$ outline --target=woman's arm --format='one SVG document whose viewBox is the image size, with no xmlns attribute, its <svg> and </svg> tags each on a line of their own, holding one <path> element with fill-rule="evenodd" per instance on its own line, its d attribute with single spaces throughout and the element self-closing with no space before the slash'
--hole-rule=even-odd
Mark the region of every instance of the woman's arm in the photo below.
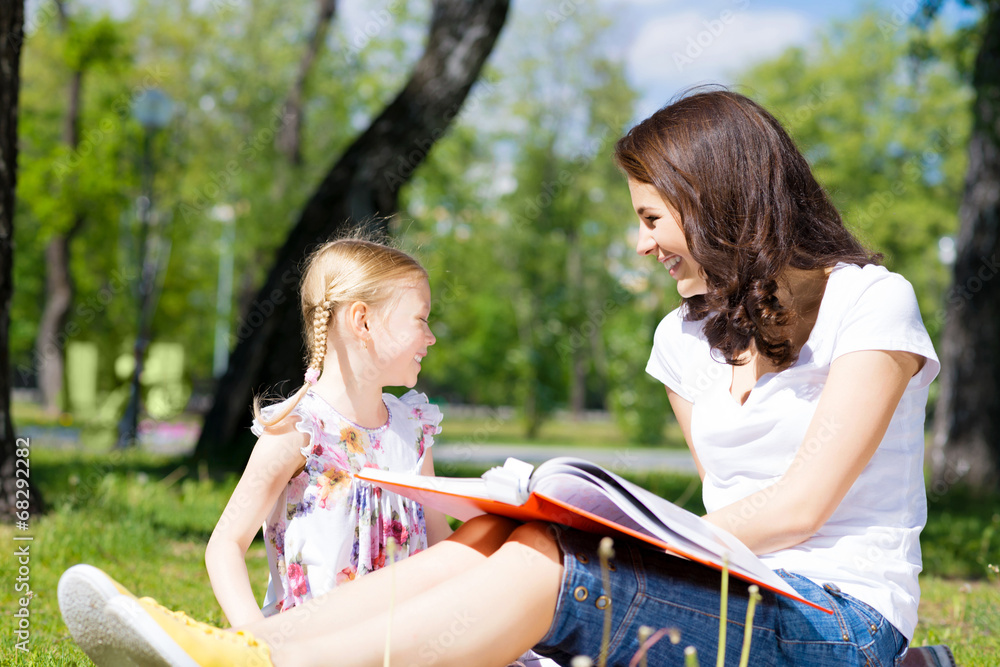
<svg viewBox="0 0 1000 667">
<path fill-rule="evenodd" d="M 893 351 L 859 351 L 844 355 L 834 360 L 815 413 L 806 432 L 804 440 L 787 471 L 775 484 L 707 515 L 706 519 L 732 533 L 758 555 L 797 545 L 812 536 L 831 516 L 876 451 L 885 434 L 891 419 L 909 381 L 921 368 L 925 359 L 913 353 Z"/>
<path fill-rule="evenodd" d="M 431 546 L 448 538 L 453 532 L 445 516 L 442 512 L 430 508 L 424 507 L 424 514 L 427 533 L 428 546 Z M 421 469 L 421 475 L 434 476 L 435 474 L 432 452 L 433 448 L 428 448 L 424 454 L 424 460 Z"/>
<path fill-rule="evenodd" d="M 696 453 L 692 443 L 691 432 L 691 421 L 692 403 L 683 398 L 664 384 L 672 409 L 695 463 L 700 479 L 704 480 L 705 473 Z"/>
<path fill-rule="evenodd" d="M 300 451 L 308 436 L 300 432 L 291 424 L 284 424 L 263 434 L 255 446 L 245 470 L 210 538 L 205 555 L 206 564 L 214 593 L 232 627 L 238 627 L 264 618 L 253 594 L 245 561 L 245 554 L 260 527 L 290 479 L 303 465 L 305 460 Z"/>
</svg>

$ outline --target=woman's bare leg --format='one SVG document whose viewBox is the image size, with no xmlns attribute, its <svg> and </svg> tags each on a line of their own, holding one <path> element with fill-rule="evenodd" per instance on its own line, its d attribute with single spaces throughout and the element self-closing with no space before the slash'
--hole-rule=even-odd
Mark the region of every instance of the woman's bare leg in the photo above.
<svg viewBox="0 0 1000 667">
<path fill-rule="evenodd" d="M 533 523 L 517 528 L 503 546 L 477 565 L 401 601 L 399 597 L 391 618 L 391 656 L 393 664 L 465 667 L 469 665 L 505 665 L 536 644 L 546 633 L 552 622 L 562 577 L 561 553 L 547 524 Z M 386 610 L 374 616 L 349 625 L 340 620 L 325 627 L 322 635 L 311 631 L 307 640 L 297 630 L 289 634 L 272 633 L 269 628 L 255 634 L 272 646 L 272 659 L 277 667 L 335 665 L 342 667 L 383 664 L 386 635 L 390 619 Z M 340 603 L 329 594 L 321 598 L 329 607 Z M 352 615 L 350 610 L 338 610 L 337 619 Z M 405 585 L 398 575 L 397 584 Z"/>
<path fill-rule="evenodd" d="M 391 591 L 397 605 L 483 562 L 498 549 L 520 524 L 500 517 L 488 515 L 467 521 L 448 539 L 420 553 L 360 578 L 288 611 L 240 628 L 267 640 L 270 645 L 291 637 L 296 642 L 329 636 L 331 630 L 362 622 L 387 611 Z"/>
</svg>

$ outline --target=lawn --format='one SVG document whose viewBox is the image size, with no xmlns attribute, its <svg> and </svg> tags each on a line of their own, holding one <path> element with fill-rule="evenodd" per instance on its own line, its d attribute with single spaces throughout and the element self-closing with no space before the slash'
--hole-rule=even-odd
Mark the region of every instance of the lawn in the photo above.
<svg viewBox="0 0 1000 667">
<path fill-rule="evenodd" d="M 73 644 L 59 615 L 55 592 L 59 575 L 69 566 L 84 561 L 108 570 L 132 589 L 211 623 L 225 623 L 212 593 L 203 562 L 204 545 L 236 481 L 235 475 L 184 466 L 182 461 L 136 452 L 120 455 L 32 449 L 31 477 L 41 488 L 50 507 L 46 515 L 32 518 L 29 531 L 21 532 L 9 526 L 0 526 L 0 539 L 9 546 L 1 550 L 0 565 L 10 580 L 0 596 L 8 629 L 0 634 L 0 662 L 4 665 L 90 665 L 88 658 Z M 950 643 L 961 666 L 994 665 L 1000 652 L 1000 584 L 985 566 L 1000 562 L 1000 503 L 997 498 L 980 498 L 957 492 L 932 503 L 924 545 L 926 569 L 916 643 Z M 16 650 L 13 632 L 17 619 L 11 615 L 17 608 L 15 547 L 30 545 L 30 635 L 26 652 Z M 701 510 L 698 480 L 678 475 L 642 473 L 632 476 L 636 482 L 695 511 Z M 259 540 L 250 548 L 249 571 L 260 598 L 268 577 L 263 545 Z M 482 470 L 469 467 L 460 474 L 478 475 Z M 13 539 L 31 535 L 31 542 Z"/>
<path fill-rule="evenodd" d="M 442 443 L 569 445 L 579 447 L 598 447 L 607 448 L 636 446 L 614 420 L 601 416 L 576 420 L 565 416 L 556 417 L 543 422 L 536 437 L 530 439 L 525 436 L 525 424 L 512 409 L 498 410 L 487 410 L 475 416 L 453 411 L 447 404 L 441 407 L 445 416 L 443 423 L 444 429 L 438 439 Z M 681 431 L 675 420 L 669 419 L 664 427 L 663 436 L 665 447 L 687 448 Z"/>
</svg>

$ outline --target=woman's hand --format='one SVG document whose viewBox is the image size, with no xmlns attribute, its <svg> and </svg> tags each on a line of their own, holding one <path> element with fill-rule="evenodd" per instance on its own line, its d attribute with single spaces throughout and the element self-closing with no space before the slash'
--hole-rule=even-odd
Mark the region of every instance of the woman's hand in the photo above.
<svg viewBox="0 0 1000 667">
<path fill-rule="evenodd" d="M 304 465 L 305 459 L 300 450 L 307 442 L 308 436 L 294 428 L 294 418 L 268 429 L 257 442 L 244 472 L 212 534 L 206 550 L 205 559 L 211 583 L 217 599 L 232 627 L 237 628 L 264 618 L 251 587 L 245 560 L 246 552 L 265 519 L 289 481 Z"/>
</svg>

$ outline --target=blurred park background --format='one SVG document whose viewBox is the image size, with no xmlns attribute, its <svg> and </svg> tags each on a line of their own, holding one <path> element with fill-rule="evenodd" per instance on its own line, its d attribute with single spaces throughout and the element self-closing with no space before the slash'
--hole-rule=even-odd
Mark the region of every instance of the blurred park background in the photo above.
<svg viewBox="0 0 1000 667">
<path fill-rule="evenodd" d="M 962 664 L 987 664 L 1000 653 L 1000 519 L 1000 135 L 1000 1 L 919 0 L 857 2 L 565 0 L 561 2 L 425 0 L 31 0 L 5 0 L 0 11 L 3 162 L 0 205 L 0 383 L 5 433 L 0 455 L 0 503 L 11 522 L 20 508 L 14 462 L 29 452 L 36 633 L 26 654 L 4 628 L 0 654 L 18 664 L 87 664 L 58 620 L 53 587 L 62 568 L 84 560 L 133 577 L 126 583 L 220 623 L 202 563 L 203 546 L 253 445 L 249 408 L 254 392 L 289 393 L 299 386 L 304 365 L 296 287 L 301 259 L 317 243 L 361 225 L 385 232 L 427 266 L 435 299 L 430 322 L 437 337 L 417 385 L 445 411 L 439 474 L 476 474 L 514 449 L 542 457 L 587 447 L 611 467 L 697 511 L 700 493 L 661 387 L 643 372 L 655 325 L 680 302 L 665 271 L 634 255 L 634 220 L 625 183 L 609 156 L 620 134 L 691 84 L 723 83 L 754 98 L 782 119 L 854 232 L 912 283 L 944 367 L 927 409 L 929 523 L 923 539 L 926 571 L 919 642 L 953 644 Z M 263 547 L 254 546 L 257 582 L 267 581 Z M 16 604 L 13 584 L 0 594 L 5 606 Z M 3 526 L 0 537 L 14 545 L 15 528 Z"/>
</svg>

